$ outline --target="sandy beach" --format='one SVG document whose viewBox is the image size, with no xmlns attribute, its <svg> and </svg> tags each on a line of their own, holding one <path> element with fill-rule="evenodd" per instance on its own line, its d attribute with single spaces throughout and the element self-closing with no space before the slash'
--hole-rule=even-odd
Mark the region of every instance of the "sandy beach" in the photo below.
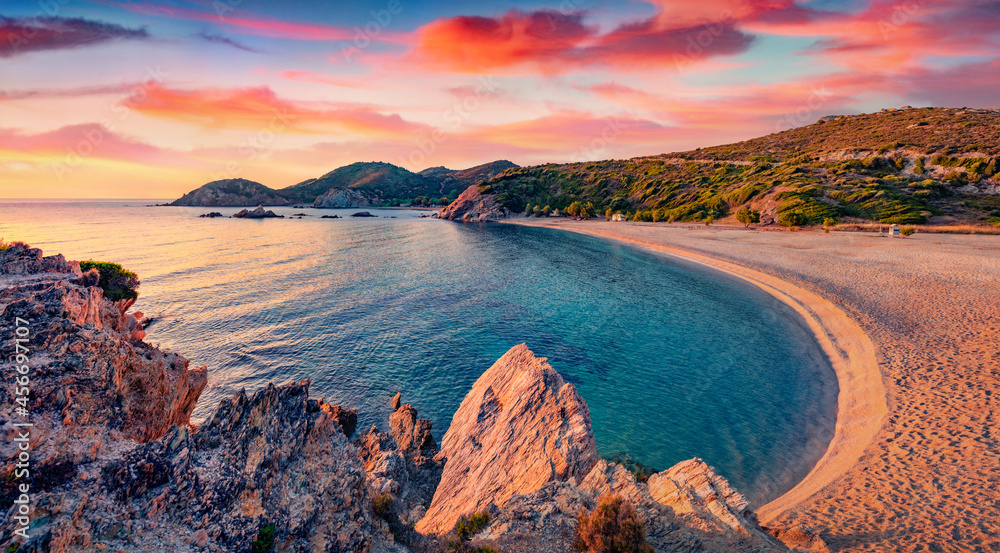
<svg viewBox="0 0 1000 553">
<path fill-rule="evenodd" d="M 918 234 L 908 239 L 881 237 L 874 233 L 761 231 L 736 228 L 525 218 L 516 218 L 509 222 L 585 233 L 696 261 L 744 278 L 794 307 L 816 334 L 836 370 L 840 387 L 836 434 L 827 452 L 806 478 L 792 490 L 757 511 L 763 522 L 779 526 L 799 526 L 821 535 L 831 551 L 1000 551 L 1000 446 L 996 434 L 995 394 L 1000 388 L 1000 350 L 996 345 L 1000 306 L 995 297 L 1000 279 L 1000 238 L 993 236 Z"/>
</svg>

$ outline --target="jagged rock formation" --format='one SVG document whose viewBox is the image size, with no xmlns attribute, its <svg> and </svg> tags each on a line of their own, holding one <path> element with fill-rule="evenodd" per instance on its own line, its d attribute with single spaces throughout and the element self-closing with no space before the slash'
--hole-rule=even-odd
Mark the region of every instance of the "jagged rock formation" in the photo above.
<svg viewBox="0 0 1000 553">
<path fill-rule="evenodd" d="M 390 431 L 387 435 L 374 426 L 356 442 L 370 484 L 375 494 L 391 494 L 399 507 L 400 515 L 406 523 L 414 523 L 421 519 L 432 499 L 441 477 L 443 463 L 438 454 L 437 445 L 431 433 L 431 421 L 417 418 L 417 410 L 408 404 L 400 404 L 401 394 L 396 394 L 391 403 L 394 410 L 389 419 Z"/>
<path fill-rule="evenodd" d="M 129 439 L 144 441 L 161 437 L 173 424 L 186 424 L 198 398 L 207 381 L 205 367 L 189 371 L 187 359 L 173 353 L 166 353 L 134 339 L 142 331 L 135 315 L 124 315 L 116 305 L 103 297 L 103 291 L 95 286 L 83 287 L 59 275 L 73 275 L 72 267 L 59 256 L 36 263 L 42 252 L 15 247 L 0 253 L 0 271 L 38 268 L 57 271 L 57 279 L 12 286 L 0 291 L 0 329 L 11 337 L 16 316 L 29 322 L 32 351 L 31 389 L 41 416 L 50 417 L 54 425 L 51 432 L 72 435 L 74 427 L 95 425 L 119 432 Z M 4 343 L 4 354 L 13 357 L 13 344 Z M 13 408 L 9 397 L 2 408 Z"/>
<path fill-rule="evenodd" d="M 191 191 L 168 205 L 177 206 L 248 206 L 261 205 L 278 206 L 291 204 L 293 200 L 279 192 L 257 182 L 241 178 L 213 181 Z"/>
<path fill-rule="evenodd" d="M 364 195 L 356 190 L 352 189 L 331 189 L 317 197 L 313 204 L 313 207 L 320 208 L 355 208 L 368 206 L 370 203 Z"/>
<path fill-rule="evenodd" d="M 672 506 L 676 514 L 685 518 L 693 526 L 708 531 L 734 531 L 741 536 L 748 537 L 760 531 L 752 512 L 748 510 L 749 502 L 741 494 L 731 487 L 726 479 L 715 473 L 702 459 L 691 459 L 678 464 L 666 471 L 652 475 L 649 479 L 648 486 L 652 498 L 663 504 Z"/>
<path fill-rule="evenodd" d="M 31 454 L 31 476 L 0 480 L 0 500 L 9 508 L 24 483 L 30 486 L 32 517 L 29 540 L 12 539 L 12 510 L 4 514 L 0 547 L 23 552 L 155 551 L 247 551 L 262 524 L 273 522 L 284 551 L 392 551 L 385 523 L 372 514 L 370 489 L 357 449 L 346 441 L 357 412 L 308 399 L 308 382 L 268 387 L 250 396 L 242 392 L 223 402 L 197 433 L 187 423 L 207 379 L 206 368 L 188 369 L 188 361 L 178 354 L 164 352 L 141 341 L 141 313 L 125 313 L 86 278 L 76 265 L 58 256 L 43 258 L 40 251 L 16 244 L 0 254 L 0 333 L 13 337 L 16 317 L 29 322 Z M 13 438 L 22 430 L 13 424 L 25 420 L 12 393 L 0 398 L 0 431 Z M 14 474 L 17 441 L 0 441 L 4 474 Z M 13 341 L 4 340 L 0 348 L 5 359 L 15 357 Z"/>
<path fill-rule="evenodd" d="M 575 551 L 573 545 L 580 511 L 593 511 L 601 497 L 607 494 L 618 495 L 633 506 L 639 519 L 643 524 L 648 543 L 658 552 L 691 553 L 707 551 L 726 552 L 754 552 L 787 551 L 783 544 L 758 528 L 747 534 L 712 525 L 711 520 L 699 520 L 696 515 L 688 516 L 677 514 L 682 506 L 656 501 L 650 493 L 650 489 L 620 465 L 601 460 L 577 486 L 567 482 L 551 482 L 532 494 L 514 496 L 503 509 L 495 510 L 491 525 L 480 535 L 483 539 L 494 542 L 504 551 L 545 551 L 567 553 Z M 720 478 L 710 467 L 699 465 L 696 469 L 705 471 L 704 476 L 712 480 Z M 752 513 L 746 515 L 747 525 L 755 525 Z M 727 498 L 741 504 L 742 496 Z M 715 501 L 712 497 L 701 501 Z"/>
<path fill-rule="evenodd" d="M 167 541 L 177 534 L 211 543 L 225 551 L 246 550 L 263 524 L 274 523 L 284 551 L 362 552 L 387 539 L 387 528 L 371 511 L 371 496 L 356 448 L 349 444 L 329 404 L 308 398 L 309 381 L 277 387 L 270 385 L 249 396 L 242 391 L 221 402 L 213 415 L 195 434 L 178 426 L 164 439 L 152 442 L 127 453 L 122 460 L 106 464 L 101 472 L 103 492 L 121 501 L 125 513 L 162 512 L 161 523 L 137 538 L 140 542 Z"/>
<path fill-rule="evenodd" d="M 459 407 L 442 442 L 442 453 L 447 459 L 441 481 L 426 515 L 415 527 L 419 532 L 438 533 L 449 531 L 461 515 L 481 510 L 492 504 L 502 508 L 513 495 L 533 493 L 549 482 L 582 479 L 599 460 L 592 432 L 588 407 L 577 393 L 574 386 L 565 382 L 544 358 L 538 358 L 523 344 L 511 349 L 478 379 Z"/>
<path fill-rule="evenodd" d="M 482 222 L 497 221 L 508 216 L 509 212 L 497 203 L 493 194 L 483 194 L 479 192 L 478 186 L 474 185 L 469 187 L 459 195 L 457 199 L 440 212 L 439 218 L 467 222 Z"/>
</svg>

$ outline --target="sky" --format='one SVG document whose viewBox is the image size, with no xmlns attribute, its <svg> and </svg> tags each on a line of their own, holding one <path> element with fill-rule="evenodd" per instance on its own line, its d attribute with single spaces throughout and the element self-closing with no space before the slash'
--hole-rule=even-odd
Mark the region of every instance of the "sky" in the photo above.
<svg viewBox="0 0 1000 553">
<path fill-rule="evenodd" d="M 416 172 L 436 165 L 458 170 L 502 158 L 526 165 L 636 157 L 729 143 L 812 123 L 825 115 L 863 113 L 901 105 L 1000 108 L 1000 0 L 797 1 L 785 0 L 637 0 L 379 1 L 261 0 L 0 0 L 0 198 L 175 198 L 209 181 L 242 177 L 279 189 L 357 161 L 386 161 Z"/>
</svg>

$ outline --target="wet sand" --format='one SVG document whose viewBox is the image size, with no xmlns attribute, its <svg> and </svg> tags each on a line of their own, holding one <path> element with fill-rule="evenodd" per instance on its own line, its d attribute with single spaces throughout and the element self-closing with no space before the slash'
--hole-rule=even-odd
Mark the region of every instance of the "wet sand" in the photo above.
<svg viewBox="0 0 1000 553">
<path fill-rule="evenodd" d="M 997 439 L 997 393 L 1000 387 L 1000 237 L 918 234 L 910 238 L 880 238 L 877 233 L 757 231 L 731 228 L 555 219 L 516 218 L 509 222 L 580 232 L 698 261 L 748 280 L 794 307 L 816 334 L 836 370 L 840 386 L 837 427 L 828 451 L 806 478 L 792 490 L 757 511 L 765 524 L 781 527 L 797 526 L 819 533 L 832 551 L 1000 551 L 1000 443 Z"/>
</svg>

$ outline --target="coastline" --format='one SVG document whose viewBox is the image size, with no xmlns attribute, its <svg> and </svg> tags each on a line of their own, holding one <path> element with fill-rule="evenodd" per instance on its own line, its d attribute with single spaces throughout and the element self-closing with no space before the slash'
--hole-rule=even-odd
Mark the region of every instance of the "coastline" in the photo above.
<svg viewBox="0 0 1000 553">
<path fill-rule="evenodd" d="M 824 454 L 803 480 L 788 491 L 755 511 L 763 524 L 773 521 L 810 498 L 856 465 L 867 447 L 874 442 L 888 413 L 887 394 L 877 360 L 875 346 L 862 328 L 842 310 L 826 299 L 801 287 L 771 275 L 733 263 L 684 249 L 650 241 L 637 240 L 595 228 L 583 228 L 579 225 L 549 224 L 549 220 L 527 221 L 507 220 L 502 223 L 565 230 L 623 243 L 697 263 L 739 278 L 758 287 L 795 310 L 807 324 L 834 368 L 839 386 L 837 415 L 834 436 Z"/>
</svg>

